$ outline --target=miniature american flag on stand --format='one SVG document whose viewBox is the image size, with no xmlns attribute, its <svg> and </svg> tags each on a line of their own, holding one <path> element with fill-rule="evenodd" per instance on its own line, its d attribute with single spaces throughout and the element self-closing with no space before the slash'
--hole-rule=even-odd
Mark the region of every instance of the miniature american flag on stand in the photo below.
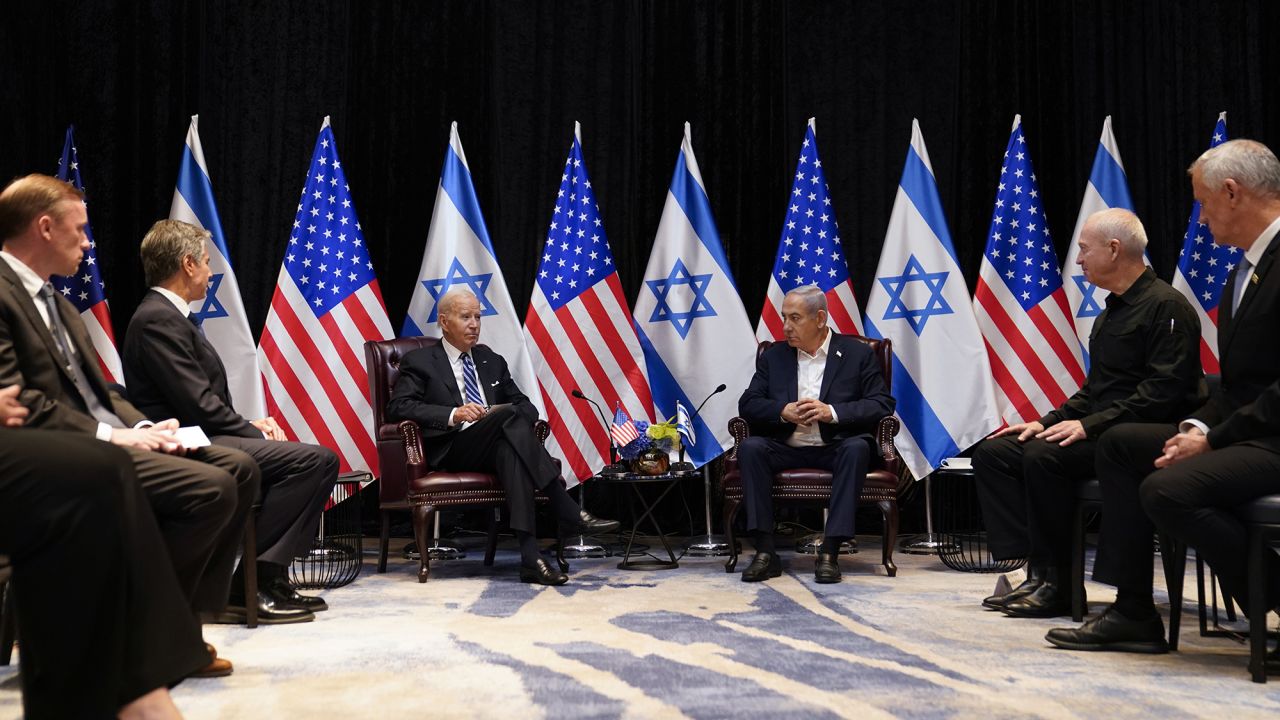
<svg viewBox="0 0 1280 720">
<path fill-rule="evenodd" d="M 364 355 L 364 342 L 394 337 L 343 171 L 327 116 L 320 130 L 259 348 L 269 411 L 291 439 L 322 445 L 339 453 L 342 471 L 378 470 Z"/>
<path fill-rule="evenodd" d="M 55 289 L 73 304 L 79 312 L 93 343 L 99 366 L 108 382 L 123 384 L 124 380 L 120 358 L 115 344 L 108 303 L 105 296 L 105 286 L 97 263 L 96 244 L 91 228 L 86 226 L 85 232 L 91 246 L 84 254 L 75 276 L 52 276 L 50 280 Z M 83 192 L 84 188 L 79 169 L 78 157 L 72 126 L 67 129 L 63 151 L 58 166 L 57 177 L 72 184 Z"/>
<path fill-rule="evenodd" d="M 862 335 L 861 313 L 858 309 L 821 160 L 818 155 L 815 118 L 810 118 L 797 165 L 778 251 L 768 287 L 765 302 L 756 331 L 756 338 L 761 341 L 779 341 L 784 339 L 781 308 L 785 293 L 802 285 L 816 284 L 827 296 L 829 320 L 836 331 L 843 334 Z"/>
<path fill-rule="evenodd" d="M 1012 132 L 1003 158 L 994 209 L 974 299 L 974 310 L 988 349 L 1002 418 L 1011 424 L 1036 420 L 1065 401 L 1085 382 L 1083 363 L 1054 248 L 1041 203 L 1036 178 L 1020 124 L 1020 116 L 1015 116 Z"/>
<path fill-rule="evenodd" d="M 1217 336 L 1219 300 L 1228 274 L 1238 262 L 1239 248 L 1216 244 L 1208 226 L 1200 222 L 1201 204 L 1194 202 L 1172 286 L 1180 291 L 1190 299 L 1200 318 L 1202 333 L 1200 349 L 1202 365 L 1206 374 L 1220 373 Z M 1225 121 L 1226 112 L 1219 115 L 1210 145 L 1211 149 L 1228 140 Z"/>
<path fill-rule="evenodd" d="M 639 438 L 638 430 L 635 424 L 623 408 L 617 407 L 614 418 L 610 428 L 611 435 L 615 444 L 620 448 L 624 447 Z"/>
<path fill-rule="evenodd" d="M 592 185 L 583 158 L 579 127 L 577 123 L 555 202 L 525 322 L 527 344 L 543 396 L 551 432 L 547 444 L 548 452 L 563 460 L 567 479 L 584 480 L 609 463 L 610 434 L 588 403 L 572 398 L 572 391 L 579 388 L 585 396 L 602 402 L 607 407 L 626 407 L 629 417 L 653 418 L 653 402 L 632 317 L 624 297 Z"/>
</svg>

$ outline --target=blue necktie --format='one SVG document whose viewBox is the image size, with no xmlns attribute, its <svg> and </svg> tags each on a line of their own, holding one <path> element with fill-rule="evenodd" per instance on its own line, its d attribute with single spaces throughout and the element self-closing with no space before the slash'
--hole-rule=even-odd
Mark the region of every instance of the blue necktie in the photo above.
<svg viewBox="0 0 1280 720">
<path fill-rule="evenodd" d="M 462 353 L 463 375 L 465 390 L 465 399 L 467 403 L 471 403 L 483 405 L 484 401 L 480 393 L 478 380 L 475 369 L 474 363 L 469 353 Z"/>
<path fill-rule="evenodd" d="M 188 315 L 190 321 L 202 336 L 206 335 L 203 329 L 202 317 L 193 312 Z"/>
</svg>

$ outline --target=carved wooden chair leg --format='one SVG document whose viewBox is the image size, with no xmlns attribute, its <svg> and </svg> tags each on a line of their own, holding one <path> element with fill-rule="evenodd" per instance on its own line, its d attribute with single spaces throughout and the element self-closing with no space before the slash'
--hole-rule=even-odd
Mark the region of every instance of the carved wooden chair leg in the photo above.
<svg viewBox="0 0 1280 720">
<path fill-rule="evenodd" d="M 419 583 L 425 583 L 429 579 L 430 569 L 430 559 L 431 535 L 436 507 L 425 503 L 415 503 L 412 508 L 413 524 L 415 539 L 418 546 L 420 559 L 420 566 L 418 574 Z"/>
<path fill-rule="evenodd" d="M 483 564 L 487 567 L 493 566 L 496 552 L 498 526 L 497 509 L 494 508 L 488 511 L 487 545 Z"/>
<path fill-rule="evenodd" d="M 889 577 L 896 577 L 897 567 L 893 560 L 892 554 L 896 543 L 899 526 L 899 513 L 896 500 L 878 500 L 885 527 L 882 552 L 882 562 Z"/>
<path fill-rule="evenodd" d="M 387 561 L 390 532 L 390 512 L 382 509 L 381 514 L 381 530 L 380 535 L 379 558 L 377 568 L 377 573 L 385 573 Z"/>
<path fill-rule="evenodd" d="M 741 501 L 733 499 L 726 498 L 724 503 L 723 520 L 728 548 L 729 556 L 725 564 L 725 573 L 731 573 L 735 571 L 738 560 L 738 543 L 735 534 L 734 523 Z"/>
</svg>

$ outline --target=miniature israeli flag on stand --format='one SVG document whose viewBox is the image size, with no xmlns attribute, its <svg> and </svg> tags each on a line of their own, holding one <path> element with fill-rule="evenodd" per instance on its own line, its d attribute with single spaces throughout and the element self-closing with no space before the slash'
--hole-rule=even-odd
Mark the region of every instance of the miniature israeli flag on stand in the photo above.
<svg viewBox="0 0 1280 720">
<path fill-rule="evenodd" d="M 677 432 L 684 437 L 687 444 L 692 445 L 696 443 L 696 432 L 690 415 L 683 403 L 677 401 L 676 406 L 676 412 Z"/>
<path fill-rule="evenodd" d="M 683 141 L 633 315 L 639 340 L 644 354 L 657 417 L 668 418 L 676 413 L 676 402 L 695 407 L 723 382 L 729 390 L 712 398 L 692 422 L 698 442 L 690 441 L 685 451 L 696 468 L 706 464 L 732 445 L 726 422 L 737 413 L 736 402 L 754 373 L 756 340 L 724 253 L 691 143 L 690 128 L 686 122 Z"/>
<path fill-rule="evenodd" d="M 481 341 L 506 359 L 512 378 L 545 418 L 542 396 L 524 340 L 525 335 L 510 296 L 482 215 L 455 121 L 451 125 L 449 146 L 446 151 L 423 258 L 401 335 L 441 337 L 436 302 L 453 287 L 469 288 L 481 304 Z"/>
<path fill-rule="evenodd" d="M 892 389 L 902 427 L 894 443 L 914 477 L 922 479 L 946 460 L 977 443 L 1003 424 L 997 407 L 989 361 L 945 219 L 928 153 L 917 121 L 913 120 L 912 138 L 867 307 L 865 325 L 867 337 L 892 339 L 893 347 Z"/>
<path fill-rule="evenodd" d="M 1094 213 L 1111 208 L 1134 210 L 1123 166 L 1111 125 L 1111 116 L 1106 116 L 1093 166 L 1085 191 L 1077 221 L 1062 270 L 1064 288 L 1073 317 L 1086 372 L 1089 367 L 1089 340 L 1094 322 L 1105 306 L 1105 300 L 1109 292 L 1088 282 L 1076 261 L 1079 253 L 1078 244 L 1081 232 L 1087 218 Z"/>
<path fill-rule="evenodd" d="M 265 399 L 256 346 L 252 337 L 215 202 L 210 179 L 197 128 L 198 115 L 193 115 L 186 139 L 169 218 L 201 227 L 212 234 L 209 249 L 211 274 L 207 297 L 192 304 L 191 312 L 201 318 L 205 336 L 217 351 L 226 370 L 230 395 L 236 411 L 247 418 L 256 419 L 267 416 Z"/>
</svg>

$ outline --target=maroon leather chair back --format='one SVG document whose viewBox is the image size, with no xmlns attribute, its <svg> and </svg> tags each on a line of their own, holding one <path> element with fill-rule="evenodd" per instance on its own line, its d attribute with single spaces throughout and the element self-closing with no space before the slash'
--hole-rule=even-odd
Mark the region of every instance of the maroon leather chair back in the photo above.
<svg viewBox="0 0 1280 720">
<path fill-rule="evenodd" d="M 407 491 L 406 460 L 402 438 L 395 423 L 386 421 L 386 410 L 392 391 L 400 373 L 399 366 L 401 358 L 408 352 L 439 343 L 439 338 L 409 337 L 366 342 L 365 349 L 369 380 L 370 397 L 373 414 L 373 431 L 376 442 L 381 475 L 379 486 L 380 505 L 385 506 L 389 504 L 407 506 Z"/>
</svg>

